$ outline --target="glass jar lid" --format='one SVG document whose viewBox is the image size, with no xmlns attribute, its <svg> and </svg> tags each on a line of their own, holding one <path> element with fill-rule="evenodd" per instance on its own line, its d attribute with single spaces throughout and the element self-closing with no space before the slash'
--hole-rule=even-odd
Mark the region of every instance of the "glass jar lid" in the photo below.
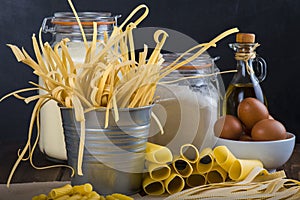
<svg viewBox="0 0 300 200">
<path fill-rule="evenodd" d="M 207 52 L 205 52 L 195 59 L 178 68 L 178 69 L 173 71 L 169 76 L 176 76 L 176 74 L 180 74 L 184 76 L 196 75 L 205 74 L 210 74 L 214 72 L 215 70 L 215 65 L 214 61 L 217 59 L 211 57 Z M 163 54 L 164 61 L 163 66 L 164 67 L 168 66 L 174 62 L 181 54 L 179 53 L 166 53 L 168 54 Z M 193 55 L 192 53 L 188 53 L 181 59 L 176 63 L 179 63 L 185 60 Z"/>
<path fill-rule="evenodd" d="M 79 26 L 77 20 L 72 12 L 55 12 L 54 16 L 45 18 L 42 25 L 42 29 L 44 33 L 49 33 L 56 34 L 54 33 L 75 34 L 81 34 Z M 117 26 L 117 19 L 122 15 L 113 15 L 109 12 L 77 12 L 78 16 L 80 20 L 82 26 L 86 34 L 90 34 L 93 33 L 93 22 L 97 23 L 98 32 L 108 31 L 112 31 L 113 26 Z"/>
</svg>

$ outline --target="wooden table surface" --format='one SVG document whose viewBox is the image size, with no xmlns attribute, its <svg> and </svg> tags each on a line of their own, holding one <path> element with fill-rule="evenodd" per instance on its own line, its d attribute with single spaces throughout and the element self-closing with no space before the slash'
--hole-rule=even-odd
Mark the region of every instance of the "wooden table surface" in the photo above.
<svg viewBox="0 0 300 200">
<path fill-rule="evenodd" d="M 43 170 L 36 170 L 30 165 L 29 161 L 24 161 L 26 162 L 21 162 L 14 175 L 11 183 L 17 183 L 38 182 L 61 181 L 70 181 L 70 170 L 66 168 L 55 168 Z M 6 142 L 0 141 L 0 184 L 6 183 L 9 173 L 17 158 L 17 150 L 22 147 L 23 144 L 17 144 L 13 142 Z M 289 179 L 290 178 L 300 180 L 300 144 L 296 144 L 293 154 L 287 163 L 282 167 L 285 171 Z M 44 155 L 37 149 L 34 155 L 34 163 L 39 166 L 47 166 L 56 164 L 46 159 Z"/>
</svg>

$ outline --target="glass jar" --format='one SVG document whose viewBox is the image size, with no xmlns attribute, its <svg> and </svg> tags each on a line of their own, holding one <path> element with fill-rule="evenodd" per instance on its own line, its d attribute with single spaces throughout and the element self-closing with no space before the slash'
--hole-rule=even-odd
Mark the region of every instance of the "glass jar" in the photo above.
<svg viewBox="0 0 300 200">
<path fill-rule="evenodd" d="M 214 135 L 213 128 L 215 121 L 219 118 L 220 114 L 221 97 L 225 92 L 223 83 L 221 77 L 215 72 L 219 72 L 219 70 L 215 64 L 215 59 L 211 58 L 206 52 L 191 62 L 170 73 L 167 77 L 163 78 L 158 85 L 156 94 L 158 99 L 153 109 L 154 114 L 156 115 L 163 127 L 164 132 L 162 135 L 157 124 L 152 120 L 150 128 L 150 136 L 149 141 L 152 142 L 169 147 L 174 152 L 179 152 L 180 148 L 183 144 L 190 143 L 195 145 L 200 150 L 207 147 L 213 147 L 216 141 Z M 178 58 L 179 54 L 165 54 L 164 57 L 165 60 L 164 65 L 168 65 Z M 194 77 L 192 78 L 185 79 L 188 77 Z"/>
<path fill-rule="evenodd" d="M 42 107 L 40 114 L 40 132 L 39 149 L 45 154 L 48 159 L 58 162 L 64 162 L 67 160 L 67 156 L 60 113 L 59 108 L 56 102 L 51 100 Z M 84 60 L 86 51 L 83 39 L 79 26 L 73 13 L 69 12 L 56 12 L 53 17 L 48 17 L 43 20 L 42 27 L 43 33 L 52 33 L 52 38 L 51 45 L 53 46 L 65 38 L 69 38 L 71 42 L 68 42 L 68 49 L 74 63 L 82 63 Z M 117 20 L 121 15 L 112 16 L 112 14 L 108 12 L 79 12 L 78 15 L 85 33 L 87 41 L 88 42 L 92 41 L 93 31 L 93 22 L 97 22 L 98 36 L 97 40 L 102 41 L 105 31 L 109 36 L 112 32 L 114 26 L 117 26 Z M 43 84 L 40 78 L 39 82 L 42 86 Z M 43 94 L 43 91 L 39 92 Z"/>
</svg>

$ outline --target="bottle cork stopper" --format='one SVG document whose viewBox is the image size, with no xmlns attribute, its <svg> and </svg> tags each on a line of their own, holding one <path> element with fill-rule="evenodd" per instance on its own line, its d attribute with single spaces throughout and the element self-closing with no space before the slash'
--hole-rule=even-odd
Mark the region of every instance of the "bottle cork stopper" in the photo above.
<svg viewBox="0 0 300 200">
<path fill-rule="evenodd" d="M 237 33 L 236 36 L 236 42 L 241 43 L 254 43 L 255 41 L 255 34 L 249 33 Z"/>
</svg>

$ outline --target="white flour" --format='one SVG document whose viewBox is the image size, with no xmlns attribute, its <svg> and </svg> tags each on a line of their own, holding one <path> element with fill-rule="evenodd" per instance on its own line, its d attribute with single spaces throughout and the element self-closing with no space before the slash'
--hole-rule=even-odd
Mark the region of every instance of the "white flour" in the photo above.
<svg viewBox="0 0 300 200">
<path fill-rule="evenodd" d="M 159 119 L 164 129 L 164 135 L 161 134 L 158 127 L 152 119 L 150 130 L 150 136 L 149 141 L 169 147 L 173 152 L 174 154 L 178 153 L 182 144 L 192 143 L 200 150 L 206 147 L 213 147 L 216 141 L 214 140 L 213 125 L 218 117 L 218 99 L 216 90 L 209 90 L 209 92 L 200 89 L 200 91 L 192 91 L 187 85 L 177 85 L 165 85 L 158 87 L 157 93 L 160 97 L 158 104 L 154 107 L 153 111 Z"/>
</svg>

